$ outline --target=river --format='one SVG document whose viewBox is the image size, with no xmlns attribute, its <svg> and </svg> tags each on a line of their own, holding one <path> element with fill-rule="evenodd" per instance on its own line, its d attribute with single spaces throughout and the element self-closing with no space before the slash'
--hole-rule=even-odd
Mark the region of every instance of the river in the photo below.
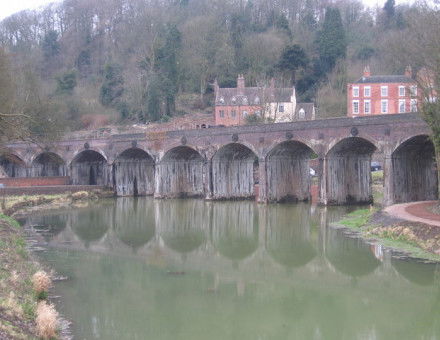
<svg viewBox="0 0 440 340">
<path fill-rule="evenodd" d="M 319 207 L 308 204 L 285 204 L 259 205 L 251 201 L 227 202 L 208 202 L 201 200 L 154 200 L 150 198 L 120 198 L 96 203 L 86 208 L 34 214 L 22 222 L 38 231 L 44 241 L 44 250 L 38 254 L 41 260 L 69 279 L 55 284 L 54 294 L 59 296 L 56 307 L 71 322 L 75 339 L 183 339 L 193 340 L 333 339 L 440 339 L 440 269 L 437 265 L 393 258 L 379 246 L 368 245 L 360 240 L 344 236 L 340 231 L 329 227 L 328 223 L 339 219 L 353 207 Z"/>
</svg>

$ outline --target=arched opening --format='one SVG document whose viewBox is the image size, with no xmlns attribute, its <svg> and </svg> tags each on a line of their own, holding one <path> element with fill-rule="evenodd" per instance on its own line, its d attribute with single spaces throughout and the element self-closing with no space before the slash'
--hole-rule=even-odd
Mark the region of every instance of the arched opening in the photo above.
<svg viewBox="0 0 440 340">
<path fill-rule="evenodd" d="M 179 146 L 170 150 L 164 155 L 157 168 L 156 195 L 158 197 L 170 198 L 183 197 L 204 197 L 203 178 L 204 158 L 195 150 L 186 146 Z"/>
<path fill-rule="evenodd" d="M 371 175 L 371 158 L 376 148 L 372 143 L 362 138 L 356 137 L 351 137 L 343 140 L 336 144 L 327 154 L 325 160 L 325 169 L 324 169 L 326 188 L 325 187 L 326 204 L 353 204 L 372 203 L 373 199 L 371 186 L 372 182 Z"/>
<path fill-rule="evenodd" d="M 106 185 L 108 176 L 106 166 L 107 162 L 103 155 L 95 151 L 91 150 L 86 150 L 79 153 L 74 159 L 71 164 L 71 178 L 72 184 L 77 185 Z"/>
<path fill-rule="evenodd" d="M 220 148 L 212 158 L 212 195 L 214 199 L 243 199 L 254 198 L 256 195 L 256 188 L 259 184 L 259 165 L 258 158 L 254 152 L 249 148 L 239 143 L 232 143 Z"/>
<path fill-rule="evenodd" d="M 310 199 L 310 186 L 311 180 L 309 160 L 314 153 L 308 146 L 300 142 L 294 141 L 287 141 L 279 144 L 271 150 L 266 159 L 267 183 L 267 192 L 268 200 L 274 202 L 299 201 L 306 201 Z"/>
<path fill-rule="evenodd" d="M 2 154 L 0 157 L 0 177 L 26 177 L 27 175 L 25 162 L 19 157 L 13 154 Z"/>
<path fill-rule="evenodd" d="M 391 198 L 393 203 L 397 203 L 426 200 L 435 200 L 438 196 L 438 183 L 436 168 L 434 145 L 427 135 L 421 135 L 411 138 L 403 143 L 392 153 L 390 174 L 392 183 Z"/>
<path fill-rule="evenodd" d="M 62 176 L 66 176 L 67 172 L 66 166 L 64 161 L 58 154 L 51 152 L 43 152 L 36 157 L 33 161 L 29 173 L 29 177 L 41 177 Z"/>
<path fill-rule="evenodd" d="M 122 152 L 116 159 L 113 164 L 114 183 L 117 196 L 141 196 L 152 195 L 154 192 L 154 160 L 148 153 L 138 148 L 131 148 Z"/>
</svg>

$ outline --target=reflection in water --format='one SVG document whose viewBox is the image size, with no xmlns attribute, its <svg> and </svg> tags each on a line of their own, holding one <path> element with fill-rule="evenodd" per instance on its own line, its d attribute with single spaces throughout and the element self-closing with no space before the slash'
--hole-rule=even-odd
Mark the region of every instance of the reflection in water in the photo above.
<svg viewBox="0 0 440 340">
<path fill-rule="evenodd" d="M 26 222 L 28 226 L 32 226 L 39 234 L 43 236 L 46 242 L 48 242 L 55 237 L 65 229 L 70 216 L 70 213 L 56 213 L 58 214 L 38 215 L 34 215 L 29 217 Z"/>
<path fill-rule="evenodd" d="M 84 242 L 87 248 L 90 244 L 90 243 L 98 241 L 103 238 L 112 223 L 112 218 L 113 205 L 104 205 L 98 209 L 94 208 L 85 210 L 74 211 L 70 216 L 70 220 L 69 222 L 75 235 Z"/>
<path fill-rule="evenodd" d="M 57 235 L 48 243 L 52 247 L 42 255 L 58 273 L 71 279 L 56 285 L 56 293 L 62 296 L 62 313 L 72 320 L 75 339 L 188 339 L 192 340 L 219 339 L 281 339 L 440 339 L 440 281 L 435 267 L 390 259 L 388 254 L 380 254 L 383 265 L 376 258 L 370 247 L 357 240 L 343 237 L 338 231 L 326 227 L 326 218 L 335 219 L 343 213 L 344 208 L 316 208 L 306 204 L 271 205 L 265 206 L 250 202 L 205 202 L 201 200 L 164 200 L 122 198 L 92 207 L 28 219 L 28 224 L 50 224 Z M 355 278 L 356 285 L 350 284 L 347 276 Z M 240 271 L 230 264 L 240 264 Z M 84 250 L 83 241 L 89 247 Z"/>
<path fill-rule="evenodd" d="M 367 275 L 375 270 L 379 266 L 380 262 L 374 255 L 374 253 L 369 245 L 362 242 L 362 240 L 355 238 L 344 237 L 340 230 L 330 228 L 327 230 L 326 257 L 337 270 L 351 277 L 359 277 Z"/>
<path fill-rule="evenodd" d="M 309 262 L 316 256 L 316 252 L 310 241 L 310 227 L 309 222 L 311 218 L 309 206 L 305 204 L 299 204 L 294 206 L 286 205 L 277 205 L 268 209 L 267 214 L 267 219 L 266 246 L 269 253 L 273 259 L 282 265 L 288 268 L 303 266 Z"/>
<path fill-rule="evenodd" d="M 404 259 L 396 259 L 392 258 L 391 262 L 394 268 L 404 277 L 410 281 L 416 284 L 425 286 L 433 285 L 436 274 L 439 275 L 440 268 L 436 264 L 430 263 L 423 263 L 411 261 Z"/>
<path fill-rule="evenodd" d="M 155 234 L 155 221 L 154 200 L 141 200 L 124 197 L 116 199 L 116 207 L 114 211 L 114 223 L 113 227 L 118 239 L 135 251 L 146 244 L 154 238 Z"/>
<path fill-rule="evenodd" d="M 258 212 L 255 203 L 246 201 L 239 204 L 235 202 L 220 202 L 212 205 L 212 235 L 213 243 L 217 250 L 224 256 L 229 259 L 237 261 L 243 260 L 255 252 L 258 246 Z"/>
<path fill-rule="evenodd" d="M 162 238 L 167 246 L 177 252 L 183 254 L 191 252 L 197 249 L 205 242 L 207 233 L 209 220 L 204 201 L 200 200 L 182 200 L 179 205 L 174 205 L 173 201 L 168 200 L 160 202 L 157 207 L 157 222 Z"/>
</svg>

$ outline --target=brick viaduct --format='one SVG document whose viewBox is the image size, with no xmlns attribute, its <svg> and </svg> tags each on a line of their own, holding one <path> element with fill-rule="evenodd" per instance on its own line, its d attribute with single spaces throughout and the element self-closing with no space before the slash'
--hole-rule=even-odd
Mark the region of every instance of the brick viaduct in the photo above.
<svg viewBox="0 0 440 340">
<path fill-rule="evenodd" d="M 374 153 L 383 160 L 384 174 L 384 204 L 437 198 L 437 179 L 433 144 L 428 137 L 431 130 L 417 114 L 401 114 L 351 118 L 340 118 L 290 123 L 255 125 L 161 132 L 150 132 L 71 140 L 66 139 L 45 147 L 24 143 L 9 144 L 6 152 L 0 159 L 3 172 L 10 177 L 70 176 L 71 183 L 78 185 L 105 185 L 113 187 L 119 196 L 142 195 L 153 195 L 158 198 L 185 197 L 202 197 L 208 199 L 243 199 L 257 197 L 259 202 L 301 201 L 310 199 L 311 178 L 309 172 L 309 160 L 317 157 L 317 172 L 319 184 L 319 201 L 323 204 L 342 204 L 367 203 L 372 201 L 370 162 Z"/>
</svg>

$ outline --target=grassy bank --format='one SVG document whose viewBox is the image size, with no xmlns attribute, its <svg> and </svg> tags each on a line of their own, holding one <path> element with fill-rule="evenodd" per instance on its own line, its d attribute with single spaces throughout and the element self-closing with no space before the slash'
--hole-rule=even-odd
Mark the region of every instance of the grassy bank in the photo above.
<svg viewBox="0 0 440 340">
<path fill-rule="evenodd" d="M 373 216 L 380 216 L 381 213 L 377 211 L 377 208 L 360 209 L 346 215 L 343 219 L 338 222 L 334 223 L 335 226 L 342 227 L 358 232 L 361 237 L 367 240 L 374 240 L 391 249 L 406 253 L 412 257 L 433 261 L 440 261 L 440 255 L 435 254 L 440 248 L 440 230 L 434 234 L 429 226 L 419 225 L 414 225 L 408 222 L 385 225 L 380 225 L 380 218 L 373 219 Z"/>
<path fill-rule="evenodd" d="M 12 196 L 0 197 L 0 213 L 9 216 L 11 216 L 17 213 L 24 214 L 30 213 L 35 210 L 50 209 L 58 209 L 64 207 L 80 205 L 85 201 L 96 200 L 100 198 L 113 196 L 113 191 L 108 191 L 97 190 L 89 192 L 83 191 L 72 193 L 49 195 L 30 195 Z"/>
<path fill-rule="evenodd" d="M 35 322 L 36 299 L 33 290 L 31 280 L 32 275 L 37 271 L 38 265 L 32 261 L 26 248 L 26 243 L 20 226 L 17 221 L 4 215 L 0 215 L 0 324 L 0 339 L 36 339 L 34 334 Z"/>
<path fill-rule="evenodd" d="M 44 334 L 40 327 L 48 324 L 47 316 L 57 312 L 51 311 L 52 305 L 41 303 L 37 306 L 37 296 L 31 280 L 33 275 L 40 270 L 40 265 L 33 260 L 27 248 L 23 230 L 18 222 L 12 216 L 16 214 L 29 214 L 37 210 L 56 209 L 70 206 L 74 207 L 85 204 L 89 201 L 108 196 L 113 193 L 100 191 L 84 192 L 69 194 L 22 196 L 10 196 L 0 198 L 0 339 L 37 339 L 36 332 Z M 43 339 L 53 338 L 50 336 Z"/>
</svg>

